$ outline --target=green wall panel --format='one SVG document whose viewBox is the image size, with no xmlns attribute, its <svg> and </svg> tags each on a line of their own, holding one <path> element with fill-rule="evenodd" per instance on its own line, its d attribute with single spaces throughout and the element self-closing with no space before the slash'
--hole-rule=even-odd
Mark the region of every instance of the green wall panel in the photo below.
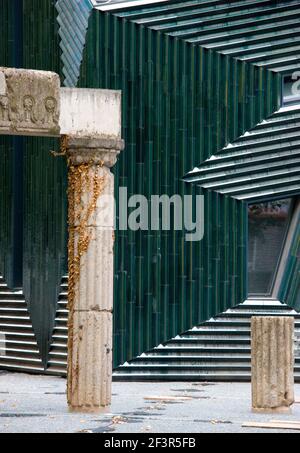
<svg viewBox="0 0 300 453">
<path fill-rule="evenodd" d="M 13 149 L 12 148 L 12 141 L 10 137 L 0 137 L 0 179 L 1 183 L 0 190 L 0 251 L 1 249 L 0 258 L 0 273 L 7 281 L 10 280 L 12 269 L 13 254 L 12 233 L 12 206 L 11 202 L 12 198 L 12 165 L 11 157 Z"/>
<path fill-rule="evenodd" d="M 23 0 L 23 51 L 24 55 L 23 64 L 23 68 L 54 71 L 60 74 L 61 67 L 59 47 L 58 24 L 56 19 L 57 15 L 55 7 L 55 0 Z"/>
<path fill-rule="evenodd" d="M 58 142 L 54 141 L 35 138 L 26 139 L 24 158 L 24 246 L 23 271 L 24 293 L 29 306 L 32 321 L 42 357 L 46 359 L 51 339 L 57 305 L 59 285 L 62 276 L 66 271 L 66 227 L 67 223 L 66 184 L 66 167 L 64 159 L 54 157 L 49 150 L 58 149 Z"/>
<path fill-rule="evenodd" d="M 59 286 L 62 276 L 66 271 L 66 252 L 67 226 L 66 177 L 67 173 L 65 160 L 61 158 L 55 158 L 49 151 L 59 149 L 59 142 L 49 139 L 33 139 L 29 138 L 25 140 L 24 165 L 24 257 L 23 271 L 24 293 L 28 302 L 33 325 L 45 365 L 53 328 L 58 297 Z M 24 48 L 24 56 L 23 67 L 30 69 L 40 69 L 60 73 L 61 68 L 59 47 L 58 28 L 56 17 L 55 1 L 35 0 L 24 0 L 23 10 L 24 24 L 23 44 Z"/>
<path fill-rule="evenodd" d="M 243 301 L 246 296 L 246 264 L 247 214 L 243 204 L 225 196 L 190 185 L 182 180 L 185 174 L 278 109 L 282 78 L 275 73 L 212 50 L 136 23 L 111 13 L 94 11 L 91 16 L 79 86 L 122 90 L 123 136 L 127 144 L 115 169 L 117 195 L 119 186 L 127 186 L 129 195 L 139 193 L 149 197 L 153 194 L 205 195 L 205 236 L 202 242 L 186 242 L 182 232 L 151 231 L 147 232 L 117 231 L 115 249 L 114 366 L 118 365 L 210 317 Z M 66 270 L 66 167 L 63 159 L 53 157 L 49 151 L 59 147 L 55 141 L 43 139 L 25 139 L 24 144 L 24 215 L 23 284 L 35 330 L 45 363 L 52 330 L 60 277 Z M 54 1 L 40 0 L 23 0 L 23 67 L 50 70 L 61 73 L 58 31 Z M 0 272 L 8 272 L 12 247 L 9 207 L 11 192 L 11 165 L 9 161 L 10 138 L 0 138 L 0 173 L 5 180 L 0 190 L 0 248 Z M 12 65 L 8 58 L 12 53 L 11 23 L 12 5 L 11 0 L 2 0 L 0 23 L 5 38 L 0 44 L 0 64 Z M 295 281 L 299 252 L 295 251 L 290 266 L 294 271 L 284 292 L 291 303 L 299 287 Z"/>
<path fill-rule="evenodd" d="M 12 213 L 13 161 L 13 141 L 12 137 L 8 137 L 0 136 L 0 176 L 1 180 L 0 195 L 0 274 L 10 283 L 12 275 L 13 263 L 13 242 Z M 1 2 L 0 21 L 1 36 L 0 47 L 0 66 L 8 66 L 13 65 L 14 61 L 14 12 L 12 2 L 6 1 Z"/>
<path fill-rule="evenodd" d="M 23 276 L 24 293 L 29 306 L 34 329 L 36 334 L 43 360 L 47 363 L 47 356 L 53 328 L 58 297 L 59 284 L 62 276 L 66 271 L 66 241 L 67 237 L 66 224 L 67 220 L 66 211 L 67 207 L 66 196 L 66 164 L 64 158 L 55 158 L 49 151 L 59 149 L 58 141 L 47 139 L 27 138 L 25 142 L 24 159 L 24 253 Z M 23 14 L 24 20 L 24 32 L 23 36 L 24 56 L 23 67 L 33 69 L 48 70 L 60 73 L 60 60 L 58 30 L 58 25 L 56 19 L 55 1 L 35 0 L 24 0 Z"/>
<path fill-rule="evenodd" d="M 137 193 L 147 196 L 165 194 L 196 195 L 201 190 L 182 181 L 182 177 L 195 166 L 273 112 L 278 106 L 280 79 L 276 74 L 139 25 L 114 15 L 94 11 L 90 20 L 80 86 L 123 90 L 123 136 L 127 145 L 115 169 L 117 194 L 119 186 L 127 186 L 129 195 Z M 246 297 L 246 211 L 243 204 L 211 192 L 205 192 L 205 236 L 202 242 L 185 242 L 182 231 L 117 232 L 115 267 L 115 312 L 114 319 L 115 351 L 114 362 L 115 366 L 186 330 L 220 312 L 243 301 Z"/>
<path fill-rule="evenodd" d="M 23 199 L 23 213 L 20 219 L 23 223 L 23 289 L 44 363 L 46 364 L 49 345 L 53 328 L 58 297 L 58 290 L 62 275 L 66 273 L 66 255 L 67 223 L 66 180 L 66 164 L 64 159 L 54 157 L 49 150 L 59 150 L 59 141 L 47 139 L 25 138 L 23 146 L 23 178 L 21 195 Z M 22 19 L 22 34 L 21 39 L 22 61 L 17 65 L 24 68 L 54 71 L 60 73 L 60 59 L 58 29 L 56 18 L 55 1 L 49 0 L 25 0 L 17 2 L 19 10 L 16 9 L 16 3 L 9 0 L 2 0 L 0 19 L 1 30 L 5 30 L 4 38 L 1 42 L 1 65 L 14 66 L 14 60 L 7 57 L 15 55 L 17 44 L 13 38 L 17 33 L 14 17 L 18 11 Z M 11 209 L 11 158 L 13 154 L 12 139 L 1 137 L 1 147 L 0 172 L 4 174 L 1 186 L 1 209 L 0 244 L 1 248 L 0 265 L 0 272 L 7 274 L 7 269 L 17 242 L 12 239 L 12 227 L 9 213 Z"/>
</svg>

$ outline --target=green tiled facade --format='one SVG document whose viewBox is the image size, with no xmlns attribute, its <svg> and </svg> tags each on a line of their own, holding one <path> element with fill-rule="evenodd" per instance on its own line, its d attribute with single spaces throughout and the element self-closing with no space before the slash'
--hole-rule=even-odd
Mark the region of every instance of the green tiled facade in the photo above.
<svg viewBox="0 0 300 453">
<path fill-rule="evenodd" d="M 167 194 L 192 195 L 203 194 L 205 198 L 205 235 L 201 242 L 185 242 L 185 231 L 116 231 L 115 255 L 114 366 L 118 365 L 247 299 L 247 208 L 244 202 L 217 190 L 188 182 L 184 177 L 212 156 L 217 155 L 280 108 L 283 76 L 299 68 L 300 27 L 297 23 L 300 11 L 300 0 L 272 1 L 171 0 L 160 4 L 111 11 L 91 10 L 87 29 L 80 30 L 86 41 L 83 53 L 73 34 L 68 32 L 65 19 L 59 31 L 55 1 L 23 0 L 22 38 L 17 36 L 11 16 L 16 13 L 13 2 L 3 0 L 4 7 L 0 15 L 0 25 L 5 37 L 0 44 L 0 65 L 14 65 L 11 55 L 17 39 L 22 41 L 22 67 L 53 70 L 60 73 L 64 81 L 74 62 L 82 58 L 78 87 L 122 89 L 123 137 L 127 146 L 115 169 L 117 194 L 119 187 L 127 187 L 129 196 L 138 193 L 146 196 Z M 56 159 L 48 152 L 59 145 L 48 140 L 26 139 L 23 144 L 23 243 L 22 262 L 23 288 L 45 364 L 50 343 L 60 280 L 66 271 L 66 168 L 62 159 Z M 6 139 L 1 139 L 0 173 L 5 176 L 0 191 L 0 244 L 2 251 L 0 258 L 0 272 L 9 282 L 12 263 L 10 256 L 13 248 L 10 203 L 12 165 Z M 299 308 L 299 228 L 290 253 L 281 294 L 282 301 Z M 283 138 L 277 147 L 288 149 L 291 141 Z"/>
</svg>

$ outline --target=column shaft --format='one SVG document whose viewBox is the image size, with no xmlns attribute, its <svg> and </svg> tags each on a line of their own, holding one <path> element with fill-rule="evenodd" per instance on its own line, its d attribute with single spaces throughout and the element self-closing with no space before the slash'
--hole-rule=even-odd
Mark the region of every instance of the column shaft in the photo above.
<svg viewBox="0 0 300 453">
<path fill-rule="evenodd" d="M 114 177 L 109 168 L 115 161 L 116 152 L 105 150 L 68 149 L 68 167 L 69 233 L 69 290 L 68 297 L 69 319 L 68 362 L 68 402 L 70 409 L 83 412 L 90 411 L 97 411 L 111 403 L 112 359 L 112 321 L 113 299 L 113 254 L 114 232 L 114 205 L 113 201 L 114 185 Z M 114 157 L 113 162 L 108 158 L 110 154 Z"/>
<path fill-rule="evenodd" d="M 252 373 L 252 403 L 253 411 L 261 412 L 284 411 L 288 410 L 294 401 L 294 347 L 293 343 L 294 325 L 294 319 L 290 317 L 252 317 L 251 324 Z"/>
</svg>

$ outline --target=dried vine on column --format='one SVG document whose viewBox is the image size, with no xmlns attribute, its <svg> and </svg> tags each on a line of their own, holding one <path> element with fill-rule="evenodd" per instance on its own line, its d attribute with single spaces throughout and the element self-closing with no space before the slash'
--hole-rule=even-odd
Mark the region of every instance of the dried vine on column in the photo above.
<svg viewBox="0 0 300 453">
<path fill-rule="evenodd" d="M 105 176 L 99 176 L 99 169 L 103 167 L 103 163 L 95 163 L 92 159 L 87 163 L 83 163 L 75 166 L 73 162 L 69 157 L 68 162 L 68 221 L 69 229 L 68 252 L 68 268 L 69 272 L 68 291 L 68 306 L 69 314 L 68 327 L 69 331 L 68 344 L 68 352 L 72 355 L 74 314 L 74 306 L 76 286 L 79 284 L 81 258 L 88 250 L 91 239 L 91 231 L 88 226 L 89 220 L 96 210 L 98 200 L 105 188 Z M 88 193 L 90 200 L 87 207 L 83 205 L 83 196 Z M 69 367 L 73 362 L 70 356 Z M 90 178 L 91 168 L 94 174 Z M 69 368 L 68 373 L 72 372 Z M 75 245 L 75 238 L 76 240 L 76 248 Z"/>
</svg>

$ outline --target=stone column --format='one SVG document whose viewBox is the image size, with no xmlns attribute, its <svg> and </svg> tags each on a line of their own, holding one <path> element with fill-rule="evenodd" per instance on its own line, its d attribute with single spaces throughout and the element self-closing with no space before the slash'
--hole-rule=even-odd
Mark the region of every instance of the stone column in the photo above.
<svg viewBox="0 0 300 453">
<path fill-rule="evenodd" d="M 83 412 L 97 412 L 111 403 L 112 359 L 112 322 L 113 300 L 113 255 L 114 233 L 114 177 L 110 169 L 116 162 L 118 153 L 123 149 L 123 141 L 119 139 L 92 138 L 79 138 L 73 137 L 67 139 L 65 144 L 68 158 L 69 241 L 68 249 L 69 285 L 68 301 L 69 317 L 68 364 L 68 403 L 71 410 Z"/>
<path fill-rule="evenodd" d="M 294 318 L 290 317 L 277 317 L 252 317 L 251 324 L 252 373 L 252 407 L 254 412 L 263 412 L 267 413 L 278 412 L 289 412 L 294 399 Z"/>
</svg>

